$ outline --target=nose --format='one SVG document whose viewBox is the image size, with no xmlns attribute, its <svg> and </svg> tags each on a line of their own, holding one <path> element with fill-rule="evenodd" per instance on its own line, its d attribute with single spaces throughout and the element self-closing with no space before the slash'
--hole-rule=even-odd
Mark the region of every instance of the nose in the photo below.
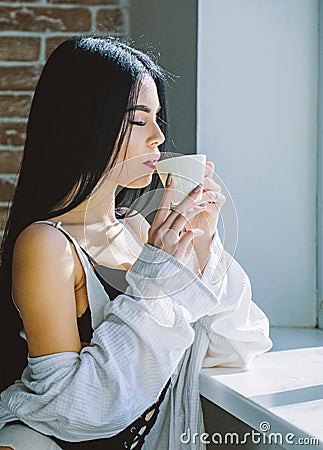
<svg viewBox="0 0 323 450">
<path fill-rule="evenodd" d="M 156 123 L 155 122 L 153 129 L 149 138 L 149 145 L 154 147 L 157 146 L 161 145 L 165 140 L 165 137 L 158 124 Z"/>
</svg>

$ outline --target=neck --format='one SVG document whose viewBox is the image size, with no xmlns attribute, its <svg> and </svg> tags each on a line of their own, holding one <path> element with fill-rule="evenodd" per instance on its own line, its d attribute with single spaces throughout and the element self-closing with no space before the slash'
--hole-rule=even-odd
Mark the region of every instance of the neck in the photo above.
<svg viewBox="0 0 323 450">
<path fill-rule="evenodd" d="M 61 221 L 63 225 L 78 225 L 82 226 L 101 225 L 107 228 L 116 224 L 119 223 L 115 215 L 115 194 L 117 186 L 116 184 L 105 180 L 101 186 L 91 194 L 90 198 L 84 201 L 72 210 L 60 216 L 51 219 L 54 220 Z"/>
</svg>

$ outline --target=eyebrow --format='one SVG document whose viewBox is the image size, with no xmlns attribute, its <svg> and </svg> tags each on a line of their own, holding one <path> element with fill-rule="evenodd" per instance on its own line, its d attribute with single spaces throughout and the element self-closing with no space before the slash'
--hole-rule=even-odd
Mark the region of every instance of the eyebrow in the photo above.
<svg viewBox="0 0 323 450">
<path fill-rule="evenodd" d="M 132 111 L 140 110 L 145 112 L 150 113 L 151 111 L 151 110 L 148 106 L 144 105 L 134 105 L 136 106 L 132 106 L 127 109 L 127 112 Z M 157 114 L 160 111 L 161 107 L 160 104 L 157 110 Z"/>
</svg>

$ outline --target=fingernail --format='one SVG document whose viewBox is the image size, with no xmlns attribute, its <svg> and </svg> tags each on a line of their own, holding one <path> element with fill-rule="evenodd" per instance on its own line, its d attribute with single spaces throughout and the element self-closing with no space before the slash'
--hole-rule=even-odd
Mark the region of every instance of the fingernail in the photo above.
<svg viewBox="0 0 323 450">
<path fill-rule="evenodd" d="M 200 192 L 199 191 L 201 188 L 201 183 L 197 185 L 193 190 L 194 193 Z"/>
<path fill-rule="evenodd" d="M 205 234 L 205 232 L 201 229 L 195 228 L 197 229 L 194 229 L 192 230 L 194 234 L 194 236 L 200 236 Z"/>
<path fill-rule="evenodd" d="M 207 202 L 204 202 L 198 205 L 200 207 L 205 207 L 207 204 Z"/>
<path fill-rule="evenodd" d="M 166 180 L 166 186 L 169 186 L 170 185 L 172 180 L 171 176 L 171 172 L 170 174 L 169 172 Z"/>
</svg>

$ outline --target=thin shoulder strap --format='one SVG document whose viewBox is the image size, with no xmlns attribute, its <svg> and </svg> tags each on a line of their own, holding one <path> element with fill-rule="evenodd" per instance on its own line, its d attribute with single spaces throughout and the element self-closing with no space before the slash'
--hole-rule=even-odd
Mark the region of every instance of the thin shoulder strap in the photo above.
<svg viewBox="0 0 323 450">
<path fill-rule="evenodd" d="M 83 252 L 86 256 L 89 261 L 92 265 L 97 265 L 96 261 L 79 245 L 75 238 L 71 235 L 61 226 L 62 222 L 60 221 L 56 222 L 44 220 L 39 220 L 32 223 L 44 223 L 53 226 L 62 232 L 69 240 L 69 241 L 73 243 L 73 245 L 79 247 Z"/>
<path fill-rule="evenodd" d="M 32 222 L 35 223 L 44 223 L 52 226 L 60 230 L 73 244 L 76 242 L 75 238 L 68 233 L 61 225 L 62 223 L 61 221 L 57 222 L 50 221 L 46 220 L 40 220 Z"/>
<path fill-rule="evenodd" d="M 43 223 L 51 225 L 58 229 L 65 234 L 65 235 L 72 243 L 80 248 L 86 256 L 88 260 L 92 266 L 97 266 L 98 264 L 88 253 L 84 248 L 79 245 L 75 238 L 71 235 L 61 226 L 62 222 L 60 221 L 56 222 L 44 220 L 39 220 L 32 223 Z M 132 235 L 141 247 L 142 243 L 140 238 L 135 232 L 130 225 L 124 218 L 122 220 L 120 217 L 119 221 L 124 224 L 124 225 Z"/>
<path fill-rule="evenodd" d="M 87 289 L 90 289 L 91 293 L 88 297 L 89 304 L 91 312 L 91 323 L 92 329 L 96 329 L 102 322 L 104 315 L 104 311 L 107 301 L 107 294 L 97 276 L 91 260 L 92 259 L 78 243 L 76 239 L 65 230 L 61 225 L 62 221 L 56 222 L 44 220 L 40 220 L 32 223 L 44 223 L 53 226 L 62 232 L 74 246 L 80 258 L 82 266 L 84 267 L 86 273 L 87 285 Z M 87 258 L 84 257 L 86 254 Z M 89 278 L 90 273 L 91 277 Z"/>
</svg>

